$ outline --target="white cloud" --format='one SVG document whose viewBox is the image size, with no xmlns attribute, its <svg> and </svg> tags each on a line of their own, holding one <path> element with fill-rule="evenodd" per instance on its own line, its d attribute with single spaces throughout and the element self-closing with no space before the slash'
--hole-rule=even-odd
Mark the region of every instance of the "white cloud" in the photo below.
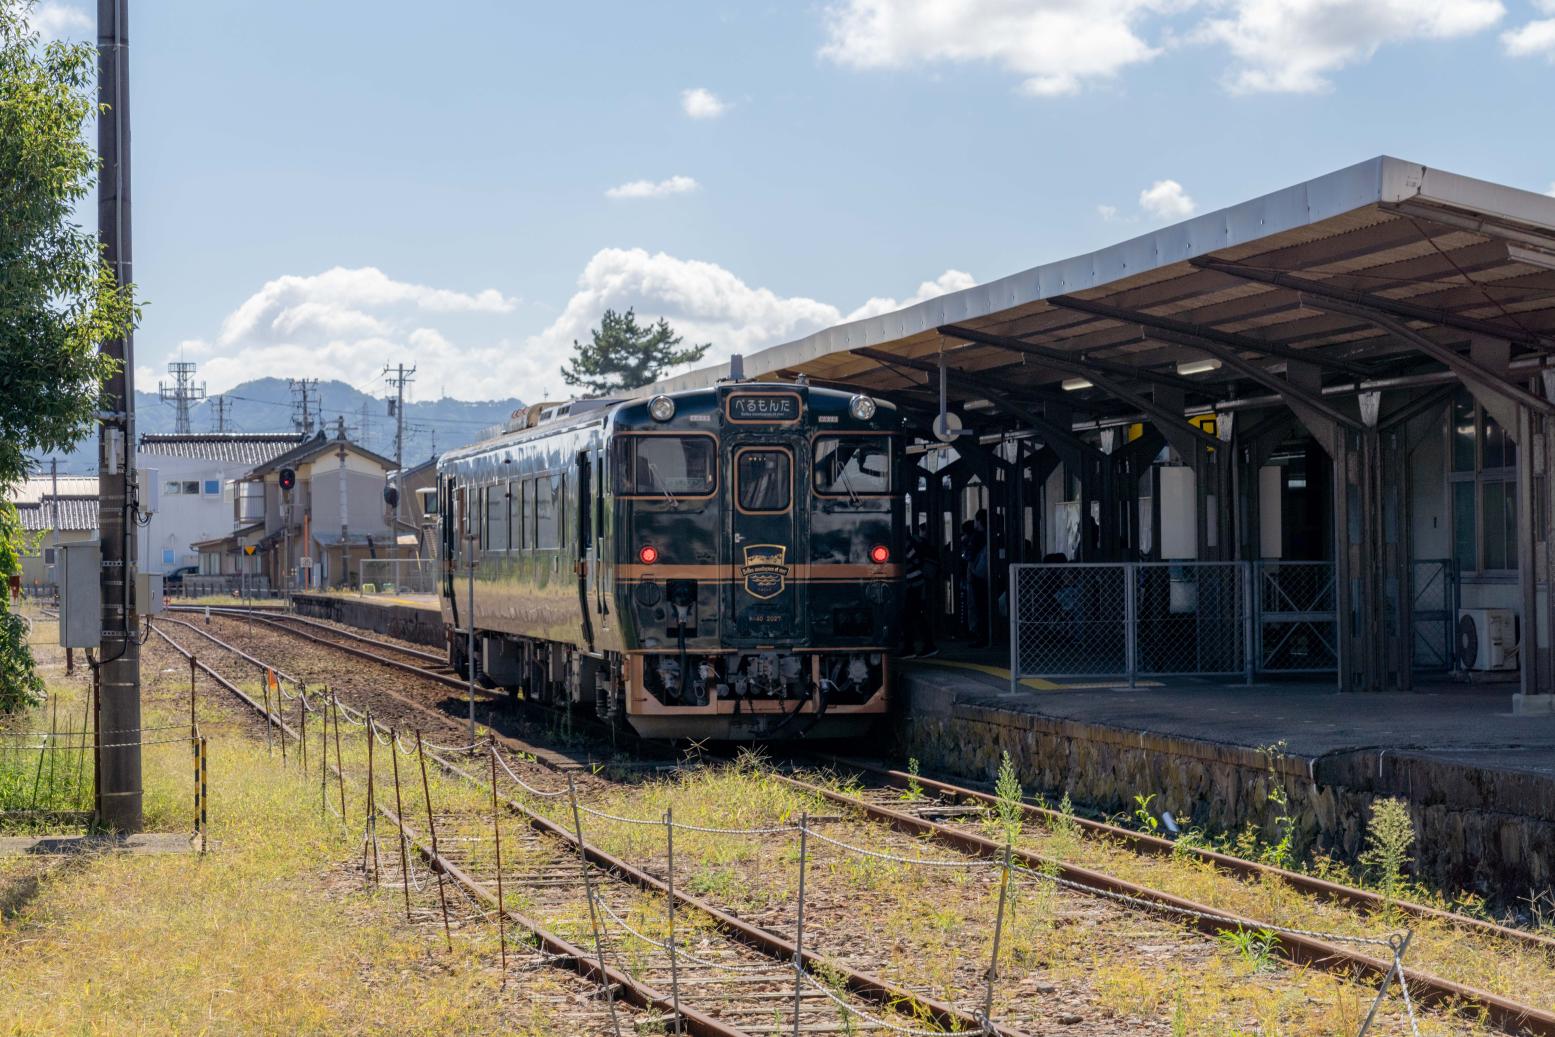
<svg viewBox="0 0 1555 1037">
<path fill-rule="evenodd" d="M 1552 181 L 1550 189 L 1545 193 L 1551 197 L 1555 197 L 1555 181 Z"/>
<path fill-rule="evenodd" d="M 1191 215 L 1196 209 L 1196 203 L 1176 180 L 1167 179 L 1157 181 L 1147 188 L 1141 191 L 1139 197 L 1139 207 L 1150 217 L 1161 220 L 1181 219 Z"/>
<path fill-rule="evenodd" d="M 1141 24 L 1152 12 L 1168 7 L 1173 0 L 844 0 L 826 12 L 828 39 L 821 54 L 841 64 L 860 69 L 910 68 L 922 63 L 980 61 L 994 63 L 1021 77 L 1023 91 L 1039 97 L 1074 93 L 1089 82 L 1109 78 L 1130 65 L 1150 60 L 1161 51 L 1140 37 Z"/>
<path fill-rule="evenodd" d="M 714 119 L 724 114 L 731 106 L 707 89 L 698 87 L 684 90 L 681 95 L 682 108 L 687 116 L 694 119 Z"/>
<path fill-rule="evenodd" d="M 1381 46 L 1422 39 L 1449 39 L 1486 31 L 1506 14 L 1501 0 L 836 0 L 826 11 L 827 40 L 821 54 L 841 64 L 860 69 L 912 68 L 927 63 L 980 61 L 995 64 L 1020 77 L 1023 91 L 1040 96 L 1069 94 L 1158 56 L 1166 47 L 1187 42 L 1224 45 L 1234 62 L 1225 80 L 1232 91 L 1312 92 L 1329 88 L 1329 73 L 1369 59 Z M 1555 51 L 1555 26 L 1540 20 L 1503 37 L 1512 53 Z"/>
<path fill-rule="evenodd" d="M 1097 212 L 1104 222 L 1119 222 L 1121 218 L 1119 210 L 1115 205 L 1100 204 L 1096 206 Z"/>
<path fill-rule="evenodd" d="M 31 11 L 30 23 L 44 41 L 68 37 L 77 40 L 86 40 L 95 26 L 94 18 L 82 9 L 52 0 L 46 0 Z"/>
<path fill-rule="evenodd" d="M 1555 17 L 1531 20 L 1522 26 L 1503 32 L 1501 39 L 1507 54 L 1516 57 L 1543 56 L 1555 63 Z M 1555 16 L 1555 0 L 1536 0 L 1535 7 L 1547 15 Z"/>
<path fill-rule="evenodd" d="M 667 179 L 655 182 L 647 180 L 632 181 L 609 189 L 604 193 L 608 199 L 632 199 L 653 198 L 692 192 L 700 187 L 696 180 L 688 176 L 676 175 Z"/>
<path fill-rule="evenodd" d="M 591 256 L 561 312 L 544 330 L 525 336 L 512 325 L 513 304 L 494 289 L 471 294 L 394 281 L 375 269 L 329 271 L 315 276 L 286 276 L 271 281 L 233 311 L 213 340 L 181 343 L 182 354 L 200 362 L 200 375 L 214 393 L 261 376 L 334 378 L 357 386 L 376 379 L 385 363 L 403 359 L 417 364 L 421 375 L 459 399 L 489 399 L 515 395 L 530 401 L 571 395 L 559 375 L 575 340 L 585 340 L 605 309 L 634 309 L 643 322 L 666 318 L 687 343 L 712 342 L 705 364 L 795 338 L 837 323 L 883 312 L 972 285 L 971 275 L 950 269 L 903 299 L 875 298 L 847 313 L 830 303 L 751 286 L 720 265 L 636 249 L 605 248 Z"/>
<path fill-rule="evenodd" d="M 973 286 L 977 282 L 970 274 L 950 268 L 933 281 L 923 281 L 912 296 L 900 300 L 884 297 L 874 297 L 846 315 L 845 320 L 852 321 L 874 316 L 919 303 L 938 296 Z"/>
<path fill-rule="evenodd" d="M 1230 88 L 1240 92 L 1312 92 L 1329 89 L 1328 73 L 1369 59 L 1383 45 L 1419 39 L 1448 39 L 1477 33 L 1494 25 L 1506 12 L 1499 0 L 1245 0 L 1234 0 L 1227 16 L 1208 19 L 1200 28 L 1198 38 L 1225 44 L 1237 62 L 1228 79 Z"/>
</svg>

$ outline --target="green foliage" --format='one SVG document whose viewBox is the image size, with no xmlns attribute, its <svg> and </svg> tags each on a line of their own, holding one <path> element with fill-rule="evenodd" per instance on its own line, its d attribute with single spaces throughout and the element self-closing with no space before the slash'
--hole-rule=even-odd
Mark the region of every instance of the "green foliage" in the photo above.
<svg viewBox="0 0 1555 1037">
<path fill-rule="evenodd" d="M 1013 843 L 1019 838 L 1024 821 L 1023 792 L 1010 754 L 1006 750 L 1002 756 L 995 787 L 997 814 L 999 823 L 1008 841 Z"/>
<path fill-rule="evenodd" d="M 1156 834 L 1160 827 L 1160 822 L 1150 809 L 1150 805 L 1156 797 L 1155 794 L 1135 794 L 1134 799 L 1135 807 L 1133 814 L 1141 830 L 1150 834 Z"/>
<path fill-rule="evenodd" d="M 915 802 L 923 800 L 925 796 L 924 789 L 918 780 L 920 763 L 916 757 L 910 757 L 908 765 L 908 787 L 900 795 L 900 799 L 907 802 Z"/>
<path fill-rule="evenodd" d="M 1411 860 L 1408 852 L 1414 841 L 1414 831 L 1407 804 L 1403 800 L 1395 798 L 1383 798 L 1374 803 L 1368 825 L 1365 851 L 1359 857 L 1360 863 L 1376 870 L 1378 886 L 1390 906 L 1402 891 L 1404 872 Z"/>
<path fill-rule="evenodd" d="M 96 53 L 91 46 L 54 41 L 44 46 L 27 22 L 33 0 L 0 0 L 0 241 L 0 495 L 27 475 L 27 455 L 69 448 L 91 432 L 104 381 L 114 372 L 113 362 L 96 351 L 99 342 L 125 333 L 139 317 L 130 287 L 118 287 L 104 264 L 94 235 L 72 222 L 74 207 L 91 193 L 97 169 L 95 154 L 82 132 L 95 111 Z M 10 712 L 41 694 L 21 620 L 0 604 L 0 712 Z M 0 576 L 13 574 L 22 545 L 13 509 L 0 509 Z"/>
<path fill-rule="evenodd" d="M 1294 819 L 1289 810 L 1289 797 L 1275 764 L 1276 759 L 1284 755 L 1288 743 L 1281 741 L 1258 749 L 1264 755 L 1269 785 L 1267 800 L 1277 811 L 1274 822 L 1279 838 L 1272 844 L 1265 847 L 1261 855 L 1263 862 L 1275 867 L 1288 868 L 1291 864 L 1294 842 Z"/>
<path fill-rule="evenodd" d="M 1245 930 L 1240 927 L 1233 931 L 1229 930 L 1221 932 L 1218 937 L 1219 943 L 1238 954 L 1254 971 L 1264 971 L 1273 967 L 1273 954 L 1276 943 L 1275 933 L 1267 929 Z"/>
<path fill-rule="evenodd" d="M 638 325 L 633 309 L 622 314 L 606 309 L 589 343 L 575 341 L 572 364 L 563 368 L 562 377 L 567 384 L 601 396 L 653 383 L 670 368 L 700 360 L 710 347 L 710 343 L 681 348 L 682 336 L 676 335 L 664 318 L 646 327 Z"/>
</svg>

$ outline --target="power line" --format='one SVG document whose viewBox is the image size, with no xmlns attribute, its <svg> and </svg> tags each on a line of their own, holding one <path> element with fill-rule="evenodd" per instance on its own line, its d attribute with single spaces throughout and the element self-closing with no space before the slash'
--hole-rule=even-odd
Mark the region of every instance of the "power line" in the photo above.
<svg viewBox="0 0 1555 1037">
<path fill-rule="evenodd" d="M 210 403 L 213 409 L 213 432 L 220 434 L 228 432 L 228 420 L 229 400 L 224 396 L 219 394 L 210 398 Z"/>
<path fill-rule="evenodd" d="M 385 382 L 396 391 L 395 398 L 389 401 L 390 414 L 396 418 L 395 445 L 396 479 L 403 482 L 404 428 L 404 398 L 406 386 L 413 380 L 416 368 L 413 364 L 407 372 L 404 364 L 400 363 L 393 369 L 394 373 L 390 374 L 391 369 L 386 366 L 384 372 Z M 404 486 L 400 485 L 396 489 L 394 504 L 395 535 L 397 539 L 402 508 L 401 497 Z"/>
<path fill-rule="evenodd" d="M 299 380 L 288 379 L 288 384 L 293 396 L 293 428 L 307 436 L 312 436 L 314 424 L 314 416 L 319 407 L 318 388 L 318 380 L 304 378 Z"/>
</svg>

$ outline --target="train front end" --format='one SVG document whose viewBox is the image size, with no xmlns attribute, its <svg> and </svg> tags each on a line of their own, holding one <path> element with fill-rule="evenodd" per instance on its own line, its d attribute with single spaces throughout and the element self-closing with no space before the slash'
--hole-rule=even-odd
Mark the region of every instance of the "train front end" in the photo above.
<svg viewBox="0 0 1555 1037">
<path fill-rule="evenodd" d="M 625 719 L 643 736 L 742 740 L 850 736 L 864 733 L 888 711 L 889 649 L 898 638 L 902 595 L 902 523 L 897 469 L 901 458 L 901 421 L 894 407 L 869 397 L 799 384 L 725 383 L 713 389 L 655 397 L 622 406 L 612 415 L 614 586 L 625 659 Z"/>
</svg>

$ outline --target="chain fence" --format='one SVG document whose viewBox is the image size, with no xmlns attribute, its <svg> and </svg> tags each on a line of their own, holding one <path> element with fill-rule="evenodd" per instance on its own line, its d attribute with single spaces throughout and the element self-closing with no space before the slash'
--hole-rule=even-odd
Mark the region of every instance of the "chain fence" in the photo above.
<svg viewBox="0 0 1555 1037">
<path fill-rule="evenodd" d="M 362 559 L 359 569 L 359 595 L 431 594 L 436 592 L 436 573 L 433 561 L 429 559 L 420 558 L 416 559 Z"/>
</svg>

